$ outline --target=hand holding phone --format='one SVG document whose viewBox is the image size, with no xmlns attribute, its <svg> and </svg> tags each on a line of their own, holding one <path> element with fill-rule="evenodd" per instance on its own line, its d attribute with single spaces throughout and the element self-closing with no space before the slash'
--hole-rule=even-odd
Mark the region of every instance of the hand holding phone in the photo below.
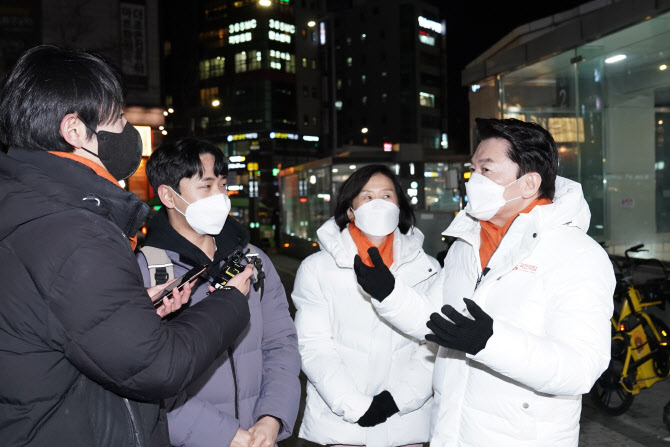
<svg viewBox="0 0 670 447">
<path fill-rule="evenodd" d="M 194 281 L 201 275 L 206 272 L 209 266 L 207 265 L 203 265 L 192 268 L 184 275 L 172 282 L 159 293 L 151 297 L 152 302 L 155 308 L 163 307 L 163 298 L 172 299 L 172 295 L 175 289 L 181 293 L 185 285 Z"/>
</svg>

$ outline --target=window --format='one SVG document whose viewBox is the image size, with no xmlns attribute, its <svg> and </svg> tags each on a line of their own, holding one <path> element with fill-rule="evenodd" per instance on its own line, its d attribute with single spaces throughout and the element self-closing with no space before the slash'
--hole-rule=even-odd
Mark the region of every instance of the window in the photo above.
<svg viewBox="0 0 670 447">
<path fill-rule="evenodd" d="M 365 105 L 366 103 L 367 105 L 367 96 L 363 96 L 361 99 L 361 103 Z"/>
<path fill-rule="evenodd" d="M 207 79 L 224 75 L 225 61 L 225 57 L 220 57 L 200 61 L 200 80 Z"/>
<path fill-rule="evenodd" d="M 235 54 L 235 71 L 236 73 L 245 72 L 247 71 L 247 55 L 245 51 L 242 51 L 242 52 Z"/>
<path fill-rule="evenodd" d="M 419 96 L 419 102 L 420 106 L 434 108 L 435 106 L 435 95 L 423 92 L 420 92 Z"/>
<path fill-rule="evenodd" d="M 303 120 L 303 125 L 305 126 L 309 126 L 309 117 L 308 115 L 304 115 Z"/>
<path fill-rule="evenodd" d="M 250 71 L 253 70 L 258 70 L 262 68 L 262 52 L 258 50 L 253 50 L 248 53 L 249 54 L 248 63 L 248 68 Z"/>
<path fill-rule="evenodd" d="M 302 68 L 307 68 L 307 58 L 304 58 L 303 56 L 302 61 Z"/>
<path fill-rule="evenodd" d="M 318 120 L 316 116 L 313 116 L 312 119 L 312 126 L 316 127 L 318 124 Z"/>
<path fill-rule="evenodd" d="M 366 82 L 366 75 L 361 75 L 361 84 L 363 84 L 363 86 Z"/>
<path fill-rule="evenodd" d="M 363 42 L 366 40 L 367 35 L 364 33 L 362 33 L 360 37 L 362 43 Z"/>
<path fill-rule="evenodd" d="M 309 88 L 307 86 L 303 86 L 303 95 L 304 97 L 308 97 L 309 95 Z"/>
<path fill-rule="evenodd" d="M 296 71 L 296 67 L 295 56 L 290 54 L 290 58 L 286 61 L 286 72 L 289 73 L 295 73 Z"/>
<path fill-rule="evenodd" d="M 388 94 L 386 93 L 382 93 L 381 98 L 382 103 L 386 103 L 387 102 Z"/>
<path fill-rule="evenodd" d="M 206 106 L 211 105 L 212 101 L 218 97 L 219 93 L 218 85 L 214 87 L 200 89 L 201 106 L 205 107 Z"/>
<path fill-rule="evenodd" d="M 347 65 L 348 67 L 352 67 L 353 61 L 352 57 L 347 57 Z"/>
<path fill-rule="evenodd" d="M 338 78 L 336 83 L 338 91 L 339 90 L 342 88 L 342 79 Z"/>
<path fill-rule="evenodd" d="M 347 45 L 350 46 L 351 44 L 351 38 L 349 37 L 347 37 L 346 40 Z"/>
<path fill-rule="evenodd" d="M 311 68 L 314 70 L 318 69 L 317 68 L 317 64 L 316 59 L 312 59 L 311 62 Z"/>
</svg>

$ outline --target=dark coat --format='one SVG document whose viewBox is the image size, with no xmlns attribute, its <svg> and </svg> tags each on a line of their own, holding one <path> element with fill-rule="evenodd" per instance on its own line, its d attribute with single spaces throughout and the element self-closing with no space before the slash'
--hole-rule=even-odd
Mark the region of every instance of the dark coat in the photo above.
<svg viewBox="0 0 670 447">
<path fill-rule="evenodd" d="M 245 296 L 236 291 L 219 291 L 170 322 L 161 321 L 150 302 L 127 235 L 134 235 L 147 213 L 147 207 L 138 198 L 99 176 L 82 164 L 43 152 L 11 149 L 8 155 L 0 154 L 0 325 L 0 439 L 3 446 L 168 446 L 165 418 L 159 416 L 158 400 L 178 394 L 226 350 L 248 323 L 249 311 Z"/>
<path fill-rule="evenodd" d="M 168 413 L 170 439 L 174 445 L 189 447 L 228 446 L 239 428 L 248 429 L 262 416 L 270 415 L 282 422 L 277 440 L 281 441 L 291 435 L 298 411 L 300 399 L 299 375 L 301 363 L 295 326 L 290 316 L 284 288 L 272 263 L 265 253 L 254 247 L 261 257 L 265 274 L 263 295 L 252 287 L 248 299 L 251 317 L 248 325 L 228 351 L 216 360 L 212 366 L 185 390 Z M 174 264 L 174 277 L 182 275 L 196 264 L 220 265 L 236 248 L 245 248 L 249 241 L 248 232 L 236 221 L 229 216 L 221 233 L 215 236 L 217 249 L 212 262 L 201 250 L 184 238 L 170 225 L 164 207 L 150 222 L 146 245 L 164 249 Z M 206 299 L 209 283 L 202 281 L 197 283 L 191 295 L 191 305 Z M 140 253 L 138 259 L 146 286 L 151 280 L 145 257 Z"/>
</svg>

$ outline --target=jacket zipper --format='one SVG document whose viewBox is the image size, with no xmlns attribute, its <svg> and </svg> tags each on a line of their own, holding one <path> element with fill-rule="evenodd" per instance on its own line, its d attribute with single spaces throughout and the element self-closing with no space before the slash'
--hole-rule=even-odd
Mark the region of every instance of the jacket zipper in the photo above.
<svg viewBox="0 0 670 447">
<path fill-rule="evenodd" d="M 235 418 L 239 420 L 238 390 L 238 386 L 236 376 L 236 372 L 233 355 L 233 348 L 231 345 L 228 349 L 228 353 L 234 385 L 234 396 L 235 414 Z"/>
<path fill-rule="evenodd" d="M 138 426 L 138 422 L 132 409 L 129 401 L 127 398 L 123 398 L 124 404 L 129 416 L 130 420 L 131 427 L 133 435 L 134 445 L 136 447 L 143 447 L 144 445 L 143 441 L 141 440 L 141 436 L 139 432 Z"/>
<path fill-rule="evenodd" d="M 474 290 L 475 292 L 486 274 L 491 270 L 489 269 L 488 265 L 500 246 L 504 237 L 508 234 L 509 230 L 518 217 L 518 215 L 517 215 L 512 222 L 508 228 L 507 232 L 503 236 L 500 242 L 492 254 L 488 261 L 486 266 L 483 268 L 482 273 L 478 276 Z M 481 246 L 481 241 L 480 244 Z"/>
</svg>

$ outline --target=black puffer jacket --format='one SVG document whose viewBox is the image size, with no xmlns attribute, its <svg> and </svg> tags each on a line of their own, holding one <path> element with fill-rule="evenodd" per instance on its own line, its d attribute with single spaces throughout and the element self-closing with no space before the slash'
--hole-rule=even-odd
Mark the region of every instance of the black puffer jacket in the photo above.
<svg viewBox="0 0 670 447">
<path fill-rule="evenodd" d="M 0 153 L 0 362 L 0 443 L 4 446 L 169 446 L 164 418 L 159 416 L 158 400 L 177 394 L 221 355 L 247 325 L 249 314 L 246 298 L 238 291 L 218 291 L 166 323 L 157 316 L 144 287 L 141 274 L 126 235 L 135 233 L 146 213 L 146 205 L 81 164 L 43 152 L 11 149 L 8 155 Z"/>
</svg>

